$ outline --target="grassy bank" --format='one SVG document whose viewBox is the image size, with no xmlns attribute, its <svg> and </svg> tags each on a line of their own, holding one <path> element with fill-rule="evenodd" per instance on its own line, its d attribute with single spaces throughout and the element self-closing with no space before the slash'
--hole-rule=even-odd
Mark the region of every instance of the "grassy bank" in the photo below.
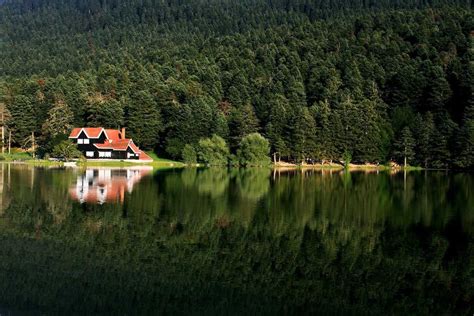
<svg viewBox="0 0 474 316">
<path fill-rule="evenodd" d="M 157 168 L 177 167 L 181 167 L 186 166 L 180 162 L 167 159 L 160 158 L 153 152 L 145 152 L 154 160 L 150 162 L 139 163 L 121 160 L 113 161 L 82 161 L 78 163 L 80 166 L 84 166 L 113 167 L 120 167 L 141 166 L 151 166 Z"/>
<path fill-rule="evenodd" d="M 9 153 L 0 154 L 0 161 L 26 161 L 35 159 L 29 154 L 30 153 L 18 151 L 16 150 L 12 150 L 12 151 L 9 155 Z"/>
</svg>

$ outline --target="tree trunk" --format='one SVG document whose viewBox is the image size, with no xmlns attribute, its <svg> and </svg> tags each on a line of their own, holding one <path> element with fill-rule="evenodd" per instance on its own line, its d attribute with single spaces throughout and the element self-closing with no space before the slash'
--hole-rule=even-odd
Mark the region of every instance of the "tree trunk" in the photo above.
<svg viewBox="0 0 474 316">
<path fill-rule="evenodd" d="M 32 137 L 31 135 L 32 139 L 32 157 L 35 158 L 35 139 L 34 132 L 32 132 Z"/>
<path fill-rule="evenodd" d="M 404 167 L 406 170 L 407 166 L 407 158 L 408 157 L 404 156 Z"/>
<path fill-rule="evenodd" d="M 9 132 L 8 148 L 8 153 L 11 154 L 11 129 Z"/>
<path fill-rule="evenodd" d="M 2 111 L 2 153 L 3 155 L 5 151 L 5 147 L 4 145 L 5 139 L 4 135 L 5 131 L 4 120 L 4 114 Z"/>
</svg>

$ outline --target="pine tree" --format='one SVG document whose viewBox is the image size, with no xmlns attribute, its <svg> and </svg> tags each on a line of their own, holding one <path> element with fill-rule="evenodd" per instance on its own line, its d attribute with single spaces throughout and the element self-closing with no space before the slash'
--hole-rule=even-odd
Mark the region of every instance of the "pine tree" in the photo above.
<svg viewBox="0 0 474 316">
<path fill-rule="evenodd" d="M 334 134 L 334 128 L 332 124 L 332 115 L 330 105 L 327 99 L 321 101 L 314 105 L 312 110 L 313 114 L 316 118 L 317 126 L 316 140 L 317 148 L 317 157 L 322 160 L 331 160 L 336 159 L 336 150 L 334 142 L 336 138 Z"/>
<path fill-rule="evenodd" d="M 7 108 L 11 116 L 7 123 L 7 127 L 12 133 L 13 143 L 23 145 L 24 141 L 30 137 L 31 133 L 35 131 L 36 121 L 35 110 L 33 106 L 33 101 L 28 97 L 23 95 L 19 95 L 14 98 L 11 103 L 7 104 Z"/>
<path fill-rule="evenodd" d="M 124 109 L 121 102 L 117 100 L 113 99 L 109 96 L 104 95 L 97 93 L 88 98 L 88 101 L 85 108 L 86 121 L 88 126 L 95 127 L 114 128 L 118 128 L 123 125 L 124 119 Z"/>
<path fill-rule="evenodd" d="M 293 158 L 300 162 L 304 161 L 307 158 L 314 158 L 316 155 L 316 124 L 314 118 L 306 107 L 301 108 L 296 108 L 290 122 L 289 128 L 291 132 L 290 138 L 292 139 L 291 145 Z"/>
<path fill-rule="evenodd" d="M 159 133 L 162 129 L 163 125 L 162 124 L 160 112 L 155 101 L 149 92 L 145 91 L 139 91 L 134 96 L 128 108 L 127 115 L 128 120 L 127 122 L 127 126 L 129 130 L 129 135 L 133 138 L 136 143 L 144 149 L 153 149 L 158 142 Z"/>
<path fill-rule="evenodd" d="M 458 157 L 456 157 L 456 164 L 458 167 L 471 169 L 474 168 L 474 92 L 471 96 L 469 105 L 466 107 L 462 127 L 460 131 L 460 136 L 458 140 L 458 145 L 460 149 Z"/>
<path fill-rule="evenodd" d="M 258 131 L 258 126 L 259 124 L 255 114 L 253 108 L 250 104 L 246 104 L 242 109 L 233 108 L 230 115 L 229 120 L 230 147 L 233 152 L 236 151 L 241 140 L 245 135 L 253 133 Z"/>
<path fill-rule="evenodd" d="M 435 130 L 435 126 L 433 116 L 430 111 L 423 116 L 419 115 L 416 120 L 416 126 L 418 127 L 417 136 L 417 158 L 420 163 L 426 168 L 430 166 L 431 160 L 433 159 L 432 150 L 432 141 Z"/>
<path fill-rule="evenodd" d="M 404 167 L 406 168 L 409 162 L 412 162 L 415 156 L 415 140 L 412 135 L 410 128 L 407 125 L 401 132 L 398 139 L 394 142 L 394 155 L 398 162 L 403 161 Z"/>
<path fill-rule="evenodd" d="M 73 127 L 74 118 L 74 114 L 66 103 L 62 100 L 58 100 L 48 112 L 48 117 L 43 126 L 43 134 L 47 135 L 54 138 L 58 135 L 63 134 L 68 134 Z"/>
<path fill-rule="evenodd" d="M 285 141 L 284 134 L 287 124 L 288 115 L 287 110 L 289 107 L 289 103 L 286 97 L 278 93 L 274 98 L 271 103 L 271 107 L 270 111 L 269 122 L 266 127 L 266 134 L 271 144 L 272 148 L 271 148 L 275 162 L 282 157 L 288 157 L 290 153 L 287 142 Z"/>
</svg>

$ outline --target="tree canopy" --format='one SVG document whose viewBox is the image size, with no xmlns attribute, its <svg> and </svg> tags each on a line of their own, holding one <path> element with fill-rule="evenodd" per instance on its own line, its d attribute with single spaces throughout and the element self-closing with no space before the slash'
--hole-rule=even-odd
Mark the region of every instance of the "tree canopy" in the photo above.
<svg viewBox="0 0 474 316">
<path fill-rule="evenodd" d="M 0 5 L 0 25 L 2 36 L 0 44 L 0 98 L 11 114 L 9 126 L 13 133 L 14 144 L 18 145 L 34 131 L 40 141 L 47 142 L 48 126 L 60 125 L 60 120 L 54 121 L 51 110 L 61 102 L 73 112 L 72 123 L 77 126 L 102 125 L 109 128 L 126 127 L 139 146 L 155 150 L 161 155 L 180 160 L 186 143 L 197 148 L 200 139 L 218 135 L 226 141 L 232 154 L 236 154 L 243 136 L 257 132 L 269 140 L 271 152 L 286 160 L 341 160 L 345 152 L 350 154 L 354 162 L 384 162 L 391 158 L 402 159 L 401 155 L 393 155 L 405 127 L 410 128 L 414 141 L 414 156 L 409 163 L 431 167 L 472 167 L 472 117 L 474 67 L 472 61 L 474 19 L 470 3 L 455 0 L 413 1 L 384 0 L 375 2 L 340 0 L 268 1 L 194 0 L 183 2 L 97 0 L 57 1 L 10 0 Z"/>
</svg>

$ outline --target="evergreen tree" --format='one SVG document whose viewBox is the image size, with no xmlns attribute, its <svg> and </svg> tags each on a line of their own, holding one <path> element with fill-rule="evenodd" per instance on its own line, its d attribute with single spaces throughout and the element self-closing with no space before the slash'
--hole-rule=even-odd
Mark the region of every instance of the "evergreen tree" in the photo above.
<svg viewBox="0 0 474 316">
<path fill-rule="evenodd" d="M 11 116 L 7 123 L 7 127 L 12 133 L 12 139 L 14 144 L 23 145 L 25 140 L 30 137 L 31 133 L 35 131 L 36 121 L 35 110 L 33 105 L 33 101 L 28 97 L 23 95 L 19 95 L 14 98 L 10 104 L 7 103 L 7 108 Z"/>
<path fill-rule="evenodd" d="M 154 99 L 148 91 L 140 91 L 135 94 L 130 103 L 127 112 L 127 126 L 129 130 L 129 136 L 133 138 L 136 143 L 144 149 L 153 149 L 158 142 L 159 133 L 162 129 L 162 124 L 160 112 Z"/>
<path fill-rule="evenodd" d="M 66 103 L 62 100 L 58 100 L 48 112 L 48 117 L 43 126 L 43 133 L 51 137 L 55 137 L 61 134 L 65 135 L 69 133 L 75 125 L 73 125 L 74 119 L 74 114 Z"/>
<path fill-rule="evenodd" d="M 245 135 L 253 133 L 258 131 L 258 127 L 259 123 L 255 114 L 253 108 L 250 104 L 246 104 L 242 109 L 233 108 L 233 109 L 230 115 L 229 122 L 230 146 L 232 151 L 236 151 L 241 140 Z"/>
<path fill-rule="evenodd" d="M 289 103 L 286 97 L 280 94 L 277 94 L 271 104 L 270 114 L 269 118 L 269 122 L 266 127 L 266 134 L 272 146 L 272 150 L 274 157 L 274 161 L 278 156 L 278 160 L 281 157 L 288 157 L 290 154 L 290 150 L 285 138 L 285 129 L 288 128 L 287 123 L 288 116 L 287 111 L 289 107 Z"/>
<path fill-rule="evenodd" d="M 474 94 L 472 94 L 469 105 L 466 107 L 464 117 L 463 123 L 462 127 L 460 131 L 460 137 L 458 138 L 459 154 L 456 158 L 456 165 L 461 168 L 467 168 L 471 169 L 474 168 Z"/>
<path fill-rule="evenodd" d="M 86 121 L 88 126 L 95 127 L 114 128 L 118 128 L 123 125 L 124 121 L 124 110 L 122 104 L 118 101 L 107 96 L 104 96 L 100 94 L 96 94 L 90 97 L 85 108 Z"/>
<path fill-rule="evenodd" d="M 412 135 L 410 128 L 407 125 L 401 132 L 398 138 L 394 144 L 394 150 L 393 154 L 398 162 L 403 162 L 404 167 L 407 167 L 408 163 L 413 162 L 415 155 L 415 140 Z"/>
<path fill-rule="evenodd" d="M 429 111 L 423 118 L 421 115 L 418 116 L 416 121 L 417 131 L 417 154 L 418 160 L 425 168 L 429 167 L 432 159 L 433 159 L 432 142 L 433 137 L 435 130 L 435 126 L 433 116 Z"/>
</svg>

